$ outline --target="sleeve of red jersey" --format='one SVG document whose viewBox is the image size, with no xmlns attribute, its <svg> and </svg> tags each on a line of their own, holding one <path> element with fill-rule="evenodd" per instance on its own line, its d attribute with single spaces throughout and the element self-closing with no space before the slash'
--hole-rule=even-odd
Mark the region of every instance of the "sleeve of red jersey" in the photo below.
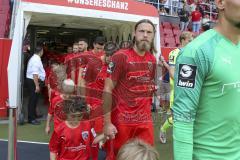
<svg viewBox="0 0 240 160">
<path fill-rule="evenodd" d="M 108 75 L 109 73 L 109 78 L 113 80 L 114 81 L 118 81 L 123 75 L 125 70 L 126 60 L 126 56 L 124 54 L 120 53 L 116 54 L 115 54 L 112 58 L 111 62 L 109 64 L 107 70 Z"/>
<path fill-rule="evenodd" d="M 53 107 L 54 103 L 54 99 L 51 99 L 50 105 L 48 109 L 48 114 L 53 115 L 54 113 L 54 108 Z"/>
<path fill-rule="evenodd" d="M 60 140 L 58 134 L 54 131 L 49 142 L 49 151 L 53 153 L 58 153 L 60 149 Z"/>
</svg>

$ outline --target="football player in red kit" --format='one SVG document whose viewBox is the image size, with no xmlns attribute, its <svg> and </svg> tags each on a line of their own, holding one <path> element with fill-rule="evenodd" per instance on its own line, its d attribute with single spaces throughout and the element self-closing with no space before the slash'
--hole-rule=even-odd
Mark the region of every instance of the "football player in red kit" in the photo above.
<svg viewBox="0 0 240 160">
<path fill-rule="evenodd" d="M 80 38 L 77 42 L 73 44 L 73 53 L 67 53 L 69 54 L 65 57 L 64 64 L 70 63 L 72 59 L 73 59 L 81 54 L 86 53 L 87 51 L 88 44 L 87 39 L 83 38 Z M 68 73 L 68 78 L 72 78 L 70 79 L 74 80 L 75 84 L 77 84 L 78 80 L 79 68 L 73 67 L 71 68 L 74 70 L 69 70 Z"/>
<path fill-rule="evenodd" d="M 139 138 L 152 145 L 154 141 L 154 137 L 153 124 L 151 114 L 152 95 L 155 89 L 154 84 L 156 65 L 156 60 L 152 52 L 156 52 L 154 45 L 155 28 L 153 24 L 150 20 L 145 19 L 136 23 L 135 28 L 133 44 L 132 48 L 125 50 L 121 50 L 114 54 L 107 70 L 110 75 L 109 78 L 106 78 L 104 89 L 103 104 L 105 114 L 104 117 L 104 134 L 109 140 L 108 155 L 108 159 L 114 159 L 122 145 L 132 138 Z"/>
<path fill-rule="evenodd" d="M 112 42 L 109 42 L 105 44 L 104 49 L 104 54 L 101 58 L 102 61 L 95 61 L 99 63 L 99 65 L 96 65 L 96 63 L 90 63 L 87 65 L 85 77 L 84 75 L 83 79 L 83 83 L 84 83 L 82 87 L 86 87 L 86 90 L 87 102 L 91 107 L 91 118 L 93 119 L 95 131 L 98 133 L 102 133 L 103 131 L 103 121 L 102 117 L 103 113 L 102 104 L 102 95 L 104 87 L 105 79 L 106 79 L 108 75 L 107 71 L 108 65 L 111 59 L 111 57 L 119 48 L 116 44 Z M 101 68 L 97 69 L 97 71 L 94 70 L 96 70 L 96 66 L 100 66 L 101 64 Z"/>
<path fill-rule="evenodd" d="M 78 73 L 78 86 L 83 87 L 84 85 L 83 78 L 85 74 L 86 76 L 86 62 L 87 62 L 93 58 L 89 58 L 89 57 L 94 56 L 99 58 L 100 61 L 104 56 L 104 52 L 105 38 L 101 36 L 99 36 L 95 38 L 93 44 L 93 48 L 94 46 L 93 50 L 89 51 L 85 54 L 90 55 L 92 55 L 87 57 L 82 58 L 82 55 L 76 57 L 80 60 L 84 59 L 83 62 L 77 63 L 82 65 L 78 66 L 77 65 Z M 95 61 L 96 58 L 94 58 L 94 61 Z M 95 70 L 97 68 L 96 66 Z M 92 62 L 94 63 L 96 62 Z M 80 48 L 80 45 L 79 46 Z"/>
<path fill-rule="evenodd" d="M 76 41 L 73 45 L 73 52 L 71 53 L 67 53 L 67 54 L 64 59 L 64 64 L 67 64 L 70 60 L 71 62 L 71 58 L 72 59 L 76 56 L 78 55 L 78 51 L 79 45 Z M 67 74 L 67 78 L 71 78 L 72 80 L 77 81 L 75 80 L 76 78 L 75 79 L 76 75 L 75 77 L 76 71 L 75 70 L 71 70 L 73 71 L 69 71 Z"/>
<path fill-rule="evenodd" d="M 104 52 L 105 38 L 101 36 L 99 36 L 95 38 L 93 44 L 93 48 L 94 46 L 93 50 L 89 51 L 92 53 L 99 56 L 99 57 L 103 55 Z"/>
</svg>

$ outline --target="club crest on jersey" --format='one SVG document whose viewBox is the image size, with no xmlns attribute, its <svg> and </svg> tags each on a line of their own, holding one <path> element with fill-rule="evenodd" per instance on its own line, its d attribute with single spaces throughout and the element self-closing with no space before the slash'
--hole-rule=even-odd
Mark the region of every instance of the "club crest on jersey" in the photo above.
<svg viewBox="0 0 240 160">
<path fill-rule="evenodd" d="M 111 74 L 113 71 L 115 67 L 115 63 L 114 62 L 110 62 L 107 69 L 107 72 Z"/>
<path fill-rule="evenodd" d="M 88 138 L 89 136 L 89 135 L 88 131 L 83 131 L 82 133 L 82 137 L 85 142 Z"/>
<path fill-rule="evenodd" d="M 196 75 L 197 66 L 186 64 L 179 64 L 178 78 L 177 82 L 177 86 L 182 87 L 189 88 L 193 88 L 195 87 L 195 83 Z"/>
</svg>

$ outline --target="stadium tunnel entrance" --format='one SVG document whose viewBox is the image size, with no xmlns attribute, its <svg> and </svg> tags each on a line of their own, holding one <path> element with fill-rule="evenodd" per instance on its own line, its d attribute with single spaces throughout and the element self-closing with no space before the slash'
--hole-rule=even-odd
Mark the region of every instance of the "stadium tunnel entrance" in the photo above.
<svg viewBox="0 0 240 160">
<path fill-rule="evenodd" d="M 135 22 L 130 22 L 96 18 L 83 17 L 64 15 L 60 16 L 56 14 L 40 13 L 27 13 L 27 18 L 24 22 L 29 22 L 26 28 L 26 33 L 24 37 L 23 44 L 22 49 L 23 47 L 22 68 L 21 72 L 22 86 L 22 98 L 21 100 L 22 106 L 19 110 L 20 123 L 27 122 L 27 110 L 29 94 L 26 83 L 26 75 L 27 63 L 34 51 L 35 46 L 40 43 L 44 44 L 44 54 L 42 58 L 43 66 L 44 64 L 45 71 L 49 69 L 52 61 L 60 63 L 63 63 L 64 56 L 66 56 L 68 46 L 72 46 L 79 38 L 84 38 L 88 40 L 89 51 L 93 48 L 93 41 L 96 36 L 104 36 L 106 39 L 106 41 L 111 41 L 115 42 L 119 44 L 123 41 L 131 41 L 133 29 Z M 42 94 L 39 98 L 37 108 L 37 113 L 42 119 L 46 118 L 49 105 L 48 98 L 48 93 L 47 88 L 45 85 L 42 90 Z"/>
</svg>

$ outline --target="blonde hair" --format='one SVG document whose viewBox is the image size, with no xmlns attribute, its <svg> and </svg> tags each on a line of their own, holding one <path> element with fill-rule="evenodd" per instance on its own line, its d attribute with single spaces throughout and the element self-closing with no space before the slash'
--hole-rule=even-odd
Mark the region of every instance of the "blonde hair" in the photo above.
<svg viewBox="0 0 240 160">
<path fill-rule="evenodd" d="M 157 151 L 151 146 L 143 141 L 139 139 L 133 139 L 129 141 L 124 145 L 123 145 L 119 151 L 117 156 L 117 160 L 159 160 L 159 155 Z"/>
<path fill-rule="evenodd" d="M 183 31 L 180 36 L 179 39 L 180 43 L 183 43 L 181 42 L 187 38 L 193 37 L 193 33 L 188 31 Z"/>
</svg>

